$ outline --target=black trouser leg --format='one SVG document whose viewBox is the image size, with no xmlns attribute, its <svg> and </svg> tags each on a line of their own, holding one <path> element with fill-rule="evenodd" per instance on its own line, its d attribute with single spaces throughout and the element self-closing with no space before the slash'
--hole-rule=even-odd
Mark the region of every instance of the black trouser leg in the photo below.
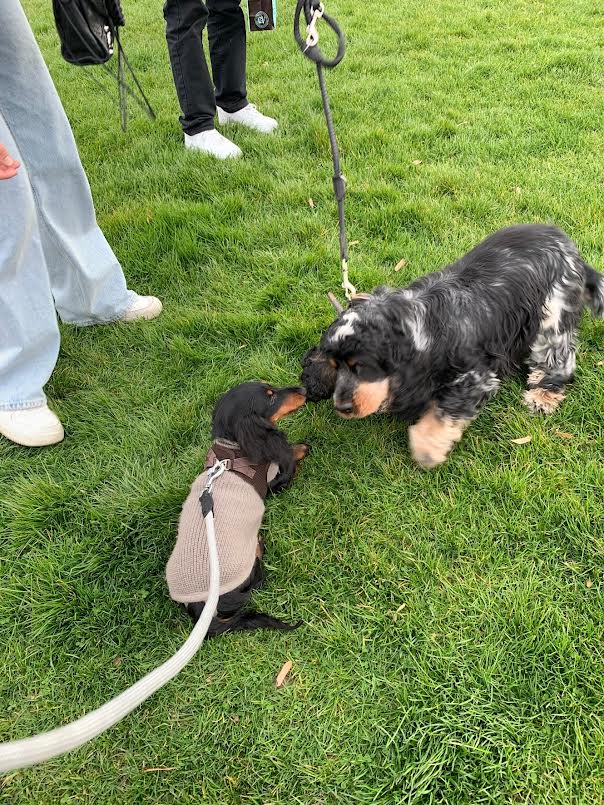
<svg viewBox="0 0 604 805">
<path fill-rule="evenodd" d="M 202 41 L 202 34 L 208 20 L 209 10 L 200 0 L 166 0 L 164 7 L 164 15 L 166 22 L 166 37 L 175 85 L 182 113 L 180 120 L 184 133 L 191 135 L 214 128 L 214 118 L 216 111 L 216 103 L 213 84 L 206 61 Z"/>
<path fill-rule="evenodd" d="M 228 112 L 236 112 L 248 104 L 246 89 L 246 34 L 244 14 L 240 7 L 240 0 L 206 0 L 209 16 L 207 27 L 215 91 L 216 104 Z"/>
</svg>

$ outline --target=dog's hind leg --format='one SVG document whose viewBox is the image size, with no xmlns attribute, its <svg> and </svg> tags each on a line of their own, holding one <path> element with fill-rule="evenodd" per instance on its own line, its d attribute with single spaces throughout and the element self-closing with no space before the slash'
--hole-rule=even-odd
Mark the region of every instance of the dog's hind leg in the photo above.
<svg viewBox="0 0 604 805">
<path fill-rule="evenodd" d="M 500 381 L 491 370 L 474 369 L 459 375 L 446 387 L 440 391 L 437 398 L 417 423 L 409 428 L 409 443 L 413 458 L 422 468 L 431 469 L 443 463 L 456 443 L 461 439 L 466 428 L 475 419 L 483 405 L 498 391 Z"/>
<path fill-rule="evenodd" d="M 577 329 L 582 307 L 579 292 L 572 296 L 564 296 L 555 288 L 544 306 L 544 315 L 536 338 L 531 347 L 528 363 L 529 371 L 526 390 L 523 396 L 524 403 L 532 413 L 551 414 L 565 398 L 565 385 L 573 381 L 576 362 Z"/>
</svg>

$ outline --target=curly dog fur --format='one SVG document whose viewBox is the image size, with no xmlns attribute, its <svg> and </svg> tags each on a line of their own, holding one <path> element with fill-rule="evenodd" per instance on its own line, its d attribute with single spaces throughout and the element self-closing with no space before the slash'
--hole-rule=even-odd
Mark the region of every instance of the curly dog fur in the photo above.
<svg viewBox="0 0 604 805">
<path fill-rule="evenodd" d="M 410 449 L 416 462 L 427 469 L 441 464 L 484 404 L 496 393 L 503 378 L 516 372 L 524 362 L 528 363 L 528 381 L 523 401 L 533 413 L 551 413 L 563 399 L 566 385 L 574 378 L 578 323 L 585 305 L 598 317 L 604 317 L 604 278 L 583 261 L 575 244 L 561 229 L 545 225 L 518 225 L 494 233 L 460 259 L 442 270 L 423 276 L 404 289 L 379 288 L 352 301 L 323 335 L 319 348 L 309 351 L 304 358 L 302 380 L 310 400 L 332 397 L 337 411 L 343 418 L 355 418 L 386 411 L 409 423 Z"/>
</svg>

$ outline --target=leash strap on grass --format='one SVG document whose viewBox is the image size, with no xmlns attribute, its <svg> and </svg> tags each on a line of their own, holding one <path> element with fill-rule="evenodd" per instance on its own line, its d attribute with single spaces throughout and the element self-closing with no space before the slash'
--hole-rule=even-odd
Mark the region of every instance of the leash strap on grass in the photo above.
<svg viewBox="0 0 604 805">
<path fill-rule="evenodd" d="M 117 723 L 179 673 L 198 651 L 202 644 L 216 610 L 219 596 L 219 564 L 215 533 L 213 512 L 212 485 L 225 469 L 222 462 L 218 462 L 208 473 L 208 482 L 200 500 L 205 521 L 209 556 L 210 581 L 208 598 L 201 615 L 184 644 L 173 656 L 122 693 L 100 707 L 71 723 L 33 737 L 0 744 L 0 773 L 35 765 L 80 747 Z"/>
<path fill-rule="evenodd" d="M 342 287 L 348 301 L 357 291 L 348 279 L 348 247 L 345 220 L 345 206 L 346 181 L 341 171 L 339 151 L 332 118 L 329 99 L 324 76 L 323 68 L 333 68 L 341 61 L 345 54 L 345 37 L 337 22 L 324 11 L 323 3 L 318 0 L 298 0 L 294 16 L 294 36 L 304 56 L 314 62 L 316 67 L 330 142 L 334 170 L 333 186 L 338 208 L 340 254 L 342 270 Z M 326 58 L 318 46 L 319 36 L 316 26 L 319 20 L 323 20 L 333 31 L 337 38 L 337 53 L 332 59 Z M 300 22 L 303 10 L 307 25 L 307 35 L 305 39 L 300 30 Z"/>
</svg>

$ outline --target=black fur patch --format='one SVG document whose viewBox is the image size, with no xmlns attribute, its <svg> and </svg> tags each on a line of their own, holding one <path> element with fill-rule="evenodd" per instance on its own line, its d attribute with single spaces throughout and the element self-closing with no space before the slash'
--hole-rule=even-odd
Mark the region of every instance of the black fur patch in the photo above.
<svg viewBox="0 0 604 805">
<path fill-rule="evenodd" d="M 455 419 L 472 420 L 483 405 L 498 389 L 501 379 L 517 371 L 525 361 L 539 386 L 561 388 L 574 377 L 576 333 L 583 307 L 587 305 L 595 315 L 604 316 L 604 284 L 602 276 L 584 262 L 575 244 L 559 228 L 543 225 L 519 225 L 495 232 L 456 262 L 439 271 L 421 277 L 405 289 L 377 288 L 371 295 L 350 305 L 325 332 L 319 346 L 305 355 L 303 379 L 311 400 L 333 396 L 336 408 L 343 412 L 354 403 L 355 392 L 365 383 L 388 379 L 390 392 L 386 410 L 412 424 L 434 404 L 437 414 Z M 338 368 L 327 373 L 328 359 L 334 360 Z"/>
</svg>

